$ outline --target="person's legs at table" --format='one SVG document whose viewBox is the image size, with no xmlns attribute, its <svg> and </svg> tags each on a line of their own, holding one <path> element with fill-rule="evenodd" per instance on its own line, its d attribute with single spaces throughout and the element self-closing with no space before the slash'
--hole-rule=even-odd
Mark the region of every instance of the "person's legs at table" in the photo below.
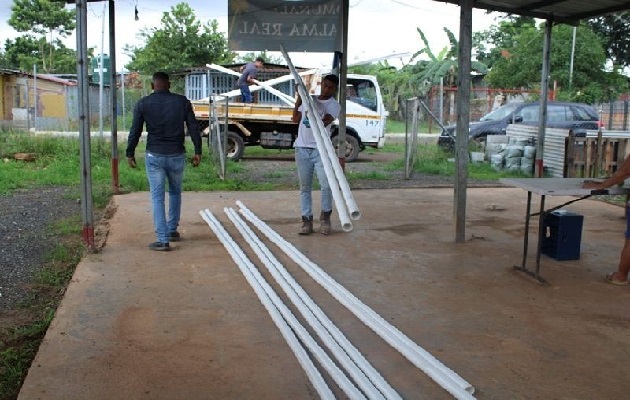
<svg viewBox="0 0 630 400">
<path fill-rule="evenodd" d="M 622 249 L 618 266 L 618 270 L 606 276 L 606 280 L 612 283 L 624 285 L 627 284 L 628 276 L 630 269 L 630 212 L 626 211 L 626 218 L 627 226 L 625 234 L 625 241 L 623 249 Z M 626 208 L 629 209 L 630 205 L 627 205 Z"/>
</svg>

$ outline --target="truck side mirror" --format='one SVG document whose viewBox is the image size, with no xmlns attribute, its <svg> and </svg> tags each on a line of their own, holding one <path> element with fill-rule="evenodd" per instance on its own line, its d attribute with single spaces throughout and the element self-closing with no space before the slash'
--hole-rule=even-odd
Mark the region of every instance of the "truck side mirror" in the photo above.
<svg viewBox="0 0 630 400">
<path fill-rule="evenodd" d="M 523 122 L 523 116 L 519 116 L 521 115 L 517 116 L 514 116 L 513 119 L 513 123 L 518 123 Z"/>
</svg>

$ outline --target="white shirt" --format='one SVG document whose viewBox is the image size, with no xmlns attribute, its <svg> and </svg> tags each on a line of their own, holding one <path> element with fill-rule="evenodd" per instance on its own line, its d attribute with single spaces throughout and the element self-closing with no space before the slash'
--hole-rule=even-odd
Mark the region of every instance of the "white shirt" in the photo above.
<svg viewBox="0 0 630 400">
<path fill-rule="evenodd" d="M 308 111 L 306 111 L 306 106 L 303 102 L 298 109 L 301 113 L 302 117 L 298 129 L 298 136 L 293 146 L 296 147 L 302 147 L 315 148 L 317 147 L 312 127 L 312 123 L 309 119 Z M 336 99 L 332 97 L 326 100 L 319 100 L 316 95 L 312 96 L 320 121 L 326 114 L 330 114 L 335 120 L 338 116 L 340 111 L 340 106 Z M 329 135 L 331 132 L 332 123 L 326 126 L 326 129 Z"/>
</svg>

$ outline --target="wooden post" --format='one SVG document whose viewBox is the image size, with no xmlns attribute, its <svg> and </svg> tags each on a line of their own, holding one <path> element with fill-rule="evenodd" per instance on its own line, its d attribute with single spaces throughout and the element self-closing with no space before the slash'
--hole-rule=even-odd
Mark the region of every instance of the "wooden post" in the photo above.
<svg viewBox="0 0 630 400">
<path fill-rule="evenodd" d="M 598 131 L 597 138 L 596 148 L 595 159 L 594 173 L 593 176 L 594 178 L 598 178 L 600 174 L 601 169 L 601 165 L 602 159 L 601 161 L 602 153 L 602 131 L 601 126 Z"/>
<path fill-rule="evenodd" d="M 564 177 L 571 178 L 575 177 L 575 153 L 574 155 L 575 147 L 575 135 L 573 130 L 569 130 L 569 135 L 566 139 L 567 141 L 565 147 L 566 151 L 565 152 L 565 160 L 566 158 L 565 166 Z"/>
<path fill-rule="evenodd" d="M 460 22 L 458 64 L 458 99 L 456 107 L 457 111 L 457 122 L 455 146 L 456 173 L 455 179 L 453 216 L 455 220 L 455 243 L 465 243 L 466 203 L 468 170 L 468 156 L 470 111 L 471 59 L 472 37 L 472 16 L 473 0 L 461 0 L 460 5 Z"/>
</svg>

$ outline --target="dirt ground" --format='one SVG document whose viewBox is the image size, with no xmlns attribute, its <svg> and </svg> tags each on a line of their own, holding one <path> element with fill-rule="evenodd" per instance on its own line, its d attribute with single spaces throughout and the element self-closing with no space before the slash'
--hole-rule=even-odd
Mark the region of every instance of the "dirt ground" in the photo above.
<svg viewBox="0 0 630 400">
<path fill-rule="evenodd" d="M 452 217 L 453 190 L 444 188 L 415 188 L 411 189 L 358 190 L 354 192 L 363 216 L 349 233 L 341 233 L 336 219 L 333 236 L 297 236 L 298 199 L 295 191 L 185 193 L 181 232 L 184 238 L 170 253 L 151 252 L 145 247 L 153 238 L 148 193 L 117 196 L 106 245 L 101 253 L 89 255 L 81 262 L 22 388 L 19 399 L 317 399 L 316 392 L 259 300 L 229 255 L 197 212 L 207 207 L 222 221 L 244 250 L 248 248 L 221 211 L 240 200 L 348 290 L 474 386 L 478 399 L 627 399 L 630 387 L 626 372 L 630 353 L 630 310 L 630 288 L 608 285 L 602 276 L 614 269 L 623 240 L 622 208 L 587 199 L 567 208 L 585 216 L 580 261 L 557 261 L 543 255 L 542 274 L 551 284 L 545 287 L 512 268 L 521 262 L 526 192 L 511 188 L 469 188 L 465 243 L 455 244 Z M 294 277 L 403 398 L 447 399 L 452 397 L 372 332 L 269 242 L 265 241 Z M 570 198 L 549 197 L 546 204 L 551 207 Z M 345 395 L 326 377 L 338 398 Z M 246 250 L 260 270 L 264 269 L 250 250 Z"/>
</svg>

